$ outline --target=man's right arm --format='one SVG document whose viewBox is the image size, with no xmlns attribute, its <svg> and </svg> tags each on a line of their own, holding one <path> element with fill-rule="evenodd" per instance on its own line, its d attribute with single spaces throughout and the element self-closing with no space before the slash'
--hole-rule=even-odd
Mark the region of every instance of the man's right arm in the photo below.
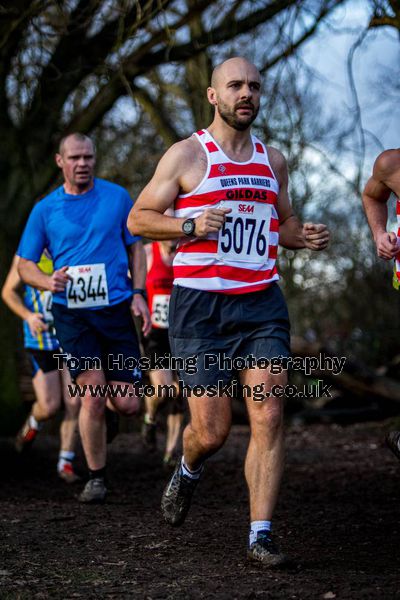
<svg viewBox="0 0 400 600">
<path fill-rule="evenodd" d="M 24 282 L 40 290 L 48 290 L 54 293 L 64 291 L 67 283 L 70 278 L 66 272 L 69 267 L 65 266 L 53 272 L 51 276 L 44 274 L 35 262 L 20 257 L 18 264 L 18 271 L 19 275 Z"/>
<path fill-rule="evenodd" d="M 19 258 L 18 265 L 18 273 L 23 282 L 40 290 L 50 290 L 52 293 L 64 291 L 67 281 L 71 278 L 65 273 L 69 267 L 65 266 L 57 270 L 50 276 L 43 273 L 37 265 L 44 250 L 48 245 L 45 223 L 46 207 L 41 200 L 32 210 L 24 230 L 17 252 Z"/>
<path fill-rule="evenodd" d="M 182 227 L 183 219 L 167 216 L 163 214 L 173 203 L 179 193 L 180 185 L 180 162 L 183 158 L 182 147 L 185 143 L 181 142 L 172 146 L 161 159 L 152 178 L 140 194 L 128 216 L 128 228 L 132 235 L 139 235 L 149 238 L 162 240 L 175 239 L 182 236 Z"/>
<path fill-rule="evenodd" d="M 48 330 L 48 326 L 45 321 L 42 313 L 37 312 L 33 312 L 27 308 L 18 292 L 21 282 L 18 272 L 18 264 L 19 260 L 18 256 L 15 256 L 5 282 L 1 291 L 2 299 L 13 312 L 22 319 L 27 321 L 28 325 L 33 336 L 37 336 L 38 333 Z"/>
<path fill-rule="evenodd" d="M 18 257 L 14 256 L 12 264 L 1 291 L 1 297 L 5 304 L 18 316 L 23 320 L 27 320 L 31 314 L 31 312 L 24 304 L 20 295 L 17 290 L 21 285 L 21 280 L 18 274 L 17 266 L 18 264 Z"/>
<path fill-rule="evenodd" d="M 377 249 L 378 256 L 388 260 L 393 258 L 398 253 L 397 242 L 397 237 L 395 233 L 386 231 L 388 214 L 387 205 L 387 201 L 391 193 L 391 189 L 386 185 L 385 181 L 388 175 L 387 152 L 383 152 L 375 161 L 373 169 L 373 174 L 367 182 L 362 195 L 363 206 Z"/>
<path fill-rule="evenodd" d="M 139 235 L 156 240 L 170 240 L 183 237 L 182 225 L 186 219 L 164 215 L 165 211 L 172 206 L 182 188 L 182 179 L 185 173 L 190 170 L 196 160 L 197 142 L 189 138 L 173 145 L 161 159 L 153 177 L 138 197 L 128 217 L 128 228 L 132 235 Z M 206 209 L 200 216 L 195 219 L 194 237 L 204 237 L 209 233 L 218 231 L 224 223 L 225 215 L 231 209 Z"/>
</svg>

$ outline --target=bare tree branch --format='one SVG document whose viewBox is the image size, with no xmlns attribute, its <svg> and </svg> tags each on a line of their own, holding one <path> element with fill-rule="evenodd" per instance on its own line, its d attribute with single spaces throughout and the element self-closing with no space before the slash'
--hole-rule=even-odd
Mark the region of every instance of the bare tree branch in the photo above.
<svg viewBox="0 0 400 600">
<path fill-rule="evenodd" d="M 388 2 L 380 0 L 373 0 L 374 13 L 369 24 L 369 28 L 389 26 L 396 28 L 400 31 L 400 4 L 399 0 L 388 0 Z M 391 10 L 393 14 L 390 14 Z"/>
<path fill-rule="evenodd" d="M 148 114 L 156 129 L 163 139 L 166 146 L 169 146 L 178 141 L 180 137 L 177 131 L 173 126 L 165 111 L 165 110 L 161 102 L 157 102 L 152 99 L 150 95 L 145 89 L 137 87 L 132 87 L 132 93 Z"/>
<path fill-rule="evenodd" d="M 58 115 L 67 97 L 87 75 L 95 71 L 99 66 L 104 64 L 105 60 L 116 44 L 117 40 L 120 44 L 140 26 L 145 25 L 154 15 L 154 11 L 166 6 L 173 0 L 144 0 L 136 2 L 133 7 L 124 17 L 124 29 L 121 34 L 121 18 L 118 17 L 103 27 L 100 32 L 90 38 L 86 34 L 88 22 L 98 9 L 99 1 L 82 0 L 76 8 L 69 21 L 66 35 L 62 36 L 49 64 L 43 71 L 35 96 L 23 127 L 31 128 L 39 125 L 43 126 L 44 112 L 47 116 L 46 126 L 49 130 L 54 127 L 58 119 Z M 48 108 L 49 104 L 52 110 L 49 116 Z M 46 99 L 46 107 L 42 100 Z"/>
<path fill-rule="evenodd" d="M 331 4 L 325 4 L 316 17 L 314 22 L 295 42 L 291 42 L 284 50 L 264 64 L 260 71 L 261 73 L 265 73 L 267 71 L 283 59 L 292 56 L 305 41 L 314 35 L 318 27 L 327 15 L 332 9 Z M 334 4 L 339 5 L 347 0 L 337 0 Z"/>
<path fill-rule="evenodd" d="M 382 27 L 386 26 L 390 26 L 400 30 L 400 16 L 393 17 L 385 16 L 379 17 L 375 16 L 370 20 L 369 25 L 370 28 Z"/>
<path fill-rule="evenodd" d="M 48 3 L 42 0 L 35 2 L 29 2 L 29 0 L 15 0 L 11 6 L 5 7 L 4 4 L 0 7 L 0 89 L 3 91 L 0 94 L 0 123 L 4 136 L 6 131 L 11 131 L 12 125 L 8 115 L 8 104 L 6 92 L 6 80 L 9 73 L 12 60 L 15 55 L 23 37 L 23 33 L 29 25 L 32 19 L 44 9 Z"/>
<path fill-rule="evenodd" d="M 266 7 L 252 13 L 238 23 L 234 20 L 224 20 L 223 24 L 194 38 L 189 42 L 145 54 L 140 56 L 140 63 L 136 51 L 124 60 L 121 67 L 126 78 L 133 80 L 137 77 L 166 62 L 185 61 L 192 58 L 200 53 L 209 46 L 232 39 L 241 33 L 246 33 L 258 25 L 271 18 L 292 4 L 292 0 L 276 0 Z M 110 77 L 109 83 L 104 86 L 84 111 L 73 118 L 67 128 L 69 130 L 78 130 L 86 131 L 94 127 L 111 107 L 124 89 L 124 88 L 117 70 Z"/>
</svg>

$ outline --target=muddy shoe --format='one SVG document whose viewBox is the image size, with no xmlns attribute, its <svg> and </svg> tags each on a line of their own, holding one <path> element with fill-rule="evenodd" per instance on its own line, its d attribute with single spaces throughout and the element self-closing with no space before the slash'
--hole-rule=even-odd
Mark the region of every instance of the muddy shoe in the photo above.
<svg viewBox="0 0 400 600">
<path fill-rule="evenodd" d="M 15 443 L 14 443 L 16 451 L 20 453 L 24 452 L 29 449 L 32 445 L 38 433 L 38 429 L 36 429 L 30 426 L 30 422 L 29 418 L 28 418 L 17 435 L 15 439 Z"/>
<path fill-rule="evenodd" d="M 199 479 L 192 479 L 183 475 L 181 468 L 181 459 L 179 459 L 174 472 L 170 480 L 163 493 L 161 504 L 161 508 L 164 519 L 167 523 L 173 526 L 178 526 L 183 523 L 189 510 L 192 496 L 197 485 Z"/>
<path fill-rule="evenodd" d="M 119 432 L 119 415 L 115 412 L 106 407 L 105 410 L 106 432 L 106 443 L 109 444 L 115 439 Z"/>
<path fill-rule="evenodd" d="M 252 560 L 260 562 L 268 567 L 280 567 L 288 563 L 287 557 L 279 551 L 279 549 L 272 539 L 270 531 L 259 531 L 257 535 L 256 541 L 252 543 L 248 551 L 248 558 Z"/>
<path fill-rule="evenodd" d="M 73 466 L 70 462 L 66 461 L 63 465 L 58 471 L 58 474 L 61 479 L 67 483 L 74 483 L 80 481 L 81 478 L 75 473 Z"/>
<path fill-rule="evenodd" d="M 157 444 L 156 434 L 157 430 L 157 426 L 156 422 L 151 420 L 146 416 L 145 417 L 142 424 L 141 432 L 142 442 L 144 447 L 151 452 L 156 450 Z"/>
<path fill-rule="evenodd" d="M 104 482 L 103 478 L 96 478 L 94 479 L 90 479 L 86 484 L 84 489 L 78 498 L 80 503 L 96 504 L 100 504 L 104 503 L 106 497 L 107 491 Z"/>
<path fill-rule="evenodd" d="M 400 461 L 400 432 L 398 431 L 392 431 L 387 435 L 386 439 L 386 443 L 389 448 Z"/>
</svg>

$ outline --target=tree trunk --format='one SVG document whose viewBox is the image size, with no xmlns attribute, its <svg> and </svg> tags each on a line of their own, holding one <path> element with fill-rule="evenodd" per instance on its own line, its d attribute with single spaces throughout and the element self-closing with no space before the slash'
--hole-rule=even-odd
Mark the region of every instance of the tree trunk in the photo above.
<svg viewBox="0 0 400 600">
<path fill-rule="evenodd" d="M 23 412 L 20 399 L 19 380 L 19 371 L 18 366 L 21 362 L 23 348 L 22 345 L 21 322 L 8 308 L 2 301 L 0 307 L 1 336 L 0 355 L 0 435 L 11 435 L 15 433 L 20 423 Z M 8 235 L 4 230 L 0 228 L 0 283 L 2 287 L 16 249 L 18 237 L 13 235 Z"/>
</svg>

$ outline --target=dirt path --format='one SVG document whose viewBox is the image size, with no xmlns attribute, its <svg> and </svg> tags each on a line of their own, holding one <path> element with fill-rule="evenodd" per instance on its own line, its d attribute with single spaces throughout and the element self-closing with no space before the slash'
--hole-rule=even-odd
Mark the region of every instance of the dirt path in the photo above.
<svg viewBox="0 0 400 600">
<path fill-rule="evenodd" d="M 0 599 L 91 598 L 166 598 L 170 599 L 197 598 L 295 599 L 316 598 L 352 600 L 362 598 L 385 600 L 400 597 L 399 555 L 400 465 L 382 444 L 382 426 L 368 424 L 343 428 L 331 425 L 291 428 L 288 434 L 288 463 L 280 502 L 274 521 L 274 529 L 283 547 L 296 560 L 296 566 L 286 571 L 267 572 L 262 566 L 249 564 L 245 557 L 248 529 L 247 502 L 242 466 L 247 440 L 247 427 L 235 427 L 225 448 L 210 461 L 185 526 L 171 530 L 160 518 L 159 503 L 166 476 L 159 464 L 159 456 L 145 457 L 136 434 L 121 434 L 113 444 L 110 455 L 110 481 L 113 491 L 106 506 L 80 506 L 74 498 L 82 486 L 67 486 L 55 476 L 56 439 L 43 437 L 24 461 L 16 456 L 8 439 L 0 442 L 1 485 L 0 496 Z"/>
</svg>

